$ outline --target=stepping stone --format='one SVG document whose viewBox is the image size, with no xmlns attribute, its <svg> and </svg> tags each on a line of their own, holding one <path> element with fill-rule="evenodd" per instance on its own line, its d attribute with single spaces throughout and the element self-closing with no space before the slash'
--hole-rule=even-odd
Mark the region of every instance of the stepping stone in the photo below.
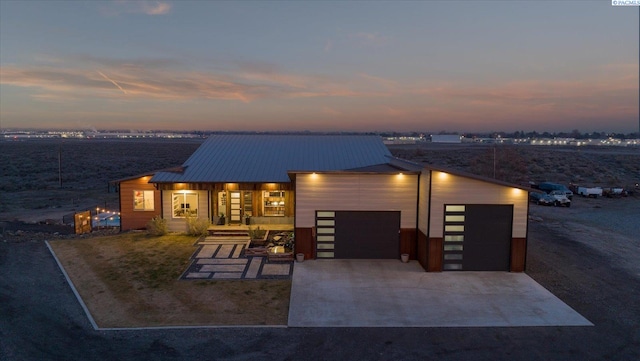
<svg viewBox="0 0 640 361">
<path fill-rule="evenodd" d="M 247 259 L 198 259 L 197 262 L 198 265 L 203 265 L 210 264 L 208 265 L 217 264 L 217 265 L 224 264 L 239 264 L 246 265 L 247 261 Z"/>
<path fill-rule="evenodd" d="M 212 258 L 214 253 L 217 251 L 220 246 L 218 245 L 205 245 L 196 256 L 195 258 Z"/>
<path fill-rule="evenodd" d="M 289 276 L 290 272 L 291 265 L 289 264 L 264 264 L 262 270 L 261 275 L 266 276 Z"/>
<path fill-rule="evenodd" d="M 234 247 L 234 245 L 222 245 L 215 256 L 215 258 L 228 258 L 232 251 Z"/>
<path fill-rule="evenodd" d="M 233 253 L 232 258 L 239 258 L 242 252 L 243 248 L 243 246 L 241 245 L 237 245 Z"/>
<path fill-rule="evenodd" d="M 227 273 L 221 272 L 223 273 L 216 273 L 211 277 L 214 279 L 238 279 L 242 278 L 242 273 Z"/>
<path fill-rule="evenodd" d="M 242 273 L 247 265 L 242 264 L 240 265 L 203 265 L 200 270 L 202 272 L 238 272 Z"/>
<path fill-rule="evenodd" d="M 252 257 L 250 262 L 249 267 L 245 275 L 245 278 L 250 278 L 255 279 L 257 276 L 261 265 L 263 260 L 263 257 Z"/>
<path fill-rule="evenodd" d="M 201 279 L 205 279 L 210 277 L 211 273 L 194 272 L 191 272 L 186 275 L 186 278 Z"/>
</svg>

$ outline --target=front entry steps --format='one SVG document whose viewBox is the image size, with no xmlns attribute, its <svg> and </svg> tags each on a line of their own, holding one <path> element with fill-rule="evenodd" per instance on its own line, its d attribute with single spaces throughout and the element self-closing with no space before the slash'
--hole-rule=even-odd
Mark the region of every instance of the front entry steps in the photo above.
<svg viewBox="0 0 640 361">
<path fill-rule="evenodd" d="M 250 238 L 248 230 L 238 229 L 228 229 L 222 230 L 210 229 L 208 232 L 208 236 L 206 236 L 204 240 L 199 242 L 198 244 L 206 244 L 210 245 L 219 244 L 230 245 L 228 244 L 243 245 L 245 249 L 250 245 Z"/>
</svg>

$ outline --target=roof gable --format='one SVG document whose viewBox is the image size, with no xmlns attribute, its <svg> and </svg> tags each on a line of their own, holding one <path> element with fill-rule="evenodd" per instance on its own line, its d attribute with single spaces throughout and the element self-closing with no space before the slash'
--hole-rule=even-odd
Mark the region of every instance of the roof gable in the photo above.
<svg viewBox="0 0 640 361">
<path fill-rule="evenodd" d="M 156 183 L 173 182 L 290 182 L 287 171 L 291 170 L 308 171 L 335 171 L 366 167 L 389 162 L 390 153 L 379 136 L 359 135 L 280 135 L 246 134 L 232 135 L 224 134 L 211 136 L 182 164 L 184 172 L 157 172 L 151 181 Z"/>
</svg>

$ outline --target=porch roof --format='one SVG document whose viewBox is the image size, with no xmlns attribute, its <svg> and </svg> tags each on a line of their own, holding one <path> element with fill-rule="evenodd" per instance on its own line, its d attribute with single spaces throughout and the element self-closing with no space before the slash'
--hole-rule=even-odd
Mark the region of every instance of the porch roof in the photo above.
<svg viewBox="0 0 640 361">
<path fill-rule="evenodd" d="M 228 182 L 232 183 L 253 182 L 290 182 L 288 170 L 309 171 L 339 171 L 373 166 L 389 162 L 390 153 L 379 136 L 361 135 L 283 135 L 261 134 L 224 134 L 210 136 L 182 166 L 182 172 L 173 172 L 161 171 L 156 173 L 150 182 L 159 183 Z"/>
</svg>

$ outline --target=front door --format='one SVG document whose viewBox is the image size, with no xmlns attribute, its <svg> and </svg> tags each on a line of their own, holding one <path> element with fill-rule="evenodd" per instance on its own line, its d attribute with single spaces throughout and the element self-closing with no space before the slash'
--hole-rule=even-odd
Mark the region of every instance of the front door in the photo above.
<svg viewBox="0 0 640 361">
<path fill-rule="evenodd" d="M 229 223 L 241 223 L 241 191 L 230 191 L 230 214 Z"/>
</svg>

